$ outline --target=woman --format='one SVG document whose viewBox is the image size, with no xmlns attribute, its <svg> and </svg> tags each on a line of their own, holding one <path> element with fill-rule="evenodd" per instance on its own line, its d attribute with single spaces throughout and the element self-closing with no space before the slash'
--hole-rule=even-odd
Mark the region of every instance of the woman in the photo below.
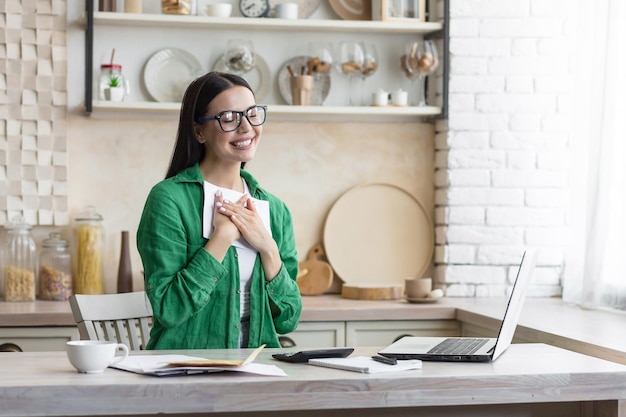
<svg viewBox="0 0 626 417">
<path fill-rule="evenodd" d="M 147 349 L 197 349 L 255 347 L 265 344 L 269 347 L 280 347 L 277 335 L 292 332 L 297 326 L 301 311 L 301 297 L 295 281 L 298 269 L 298 263 L 291 214 L 283 202 L 260 187 L 257 181 L 242 168 L 254 157 L 260 141 L 266 114 L 266 107 L 257 105 L 252 89 L 244 79 L 235 75 L 211 72 L 191 82 L 183 98 L 176 143 L 166 178 L 153 187 L 147 199 L 137 233 L 137 243 L 145 273 L 145 288 L 155 316 Z"/>
</svg>

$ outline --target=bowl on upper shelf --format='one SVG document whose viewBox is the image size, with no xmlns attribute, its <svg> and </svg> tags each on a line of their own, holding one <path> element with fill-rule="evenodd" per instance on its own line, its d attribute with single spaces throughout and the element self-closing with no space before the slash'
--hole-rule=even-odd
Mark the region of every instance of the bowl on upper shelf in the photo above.
<svg viewBox="0 0 626 417">
<path fill-rule="evenodd" d="M 232 4 L 228 3 L 216 3 L 212 4 L 206 4 L 206 16 L 225 18 L 230 17 L 232 10 Z"/>
</svg>

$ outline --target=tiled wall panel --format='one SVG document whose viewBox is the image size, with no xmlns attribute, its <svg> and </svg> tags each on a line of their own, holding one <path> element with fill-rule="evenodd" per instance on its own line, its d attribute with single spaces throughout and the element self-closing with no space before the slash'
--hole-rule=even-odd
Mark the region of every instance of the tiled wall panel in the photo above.
<svg viewBox="0 0 626 417">
<path fill-rule="evenodd" d="M 64 225 L 68 224 L 67 183 L 66 112 L 67 91 L 66 2 L 62 0 L 0 0 L 0 224 L 5 225 L 10 218 L 19 215 L 24 216 L 27 222 L 34 225 Z"/>
</svg>

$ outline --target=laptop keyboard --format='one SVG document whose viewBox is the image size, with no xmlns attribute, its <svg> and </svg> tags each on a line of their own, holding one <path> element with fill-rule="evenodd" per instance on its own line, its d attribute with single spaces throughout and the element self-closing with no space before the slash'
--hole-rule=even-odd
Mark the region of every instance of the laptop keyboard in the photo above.
<svg viewBox="0 0 626 417">
<path fill-rule="evenodd" d="M 488 342 L 489 339 L 481 338 L 450 338 L 444 340 L 428 352 L 430 354 L 449 354 L 460 355 L 473 354 L 481 347 Z"/>
</svg>

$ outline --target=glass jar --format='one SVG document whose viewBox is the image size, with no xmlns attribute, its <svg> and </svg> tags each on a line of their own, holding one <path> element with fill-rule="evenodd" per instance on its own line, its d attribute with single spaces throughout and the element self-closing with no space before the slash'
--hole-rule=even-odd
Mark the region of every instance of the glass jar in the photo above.
<svg viewBox="0 0 626 417">
<path fill-rule="evenodd" d="M 39 299 L 60 301 L 67 300 L 72 293 L 71 257 L 68 248 L 68 242 L 62 238 L 61 233 L 51 232 L 49 237 L 42 242 L 42 249 L 39 260 Z"/>
<path fill-rule="evenodd" d="M 88 206 L 85 211 L 79 214 L 76 218 L 73 233 L 73 251 L 72 255 L 73 273 L 73 292 L 76 294 L 104 294 L 103 271 L 104 241 L 104 229 L 102 223 L 102 216 L 96 212 L 94 206 Z"/>
<path fill-rule="evenodd" d="M 5 286 L 5 301 L 35 301 L 37 290 L 36 267 L 36 245 L 31 233 L 32 226 L 24 221 L 24 217 L 18 216 L 12 219 L 5 227 L 7 232 L 6 237 L 6 242 L 4 254 L 5 262 L 3 271 Z"/>
<path fill-rule="evenodd" d="M 161 0 L 162 9 L 162 13 L 167 14 L 177 14 L 186 15 L 195 14 L 195 0 Z"/>
<path fill-rule="evenodd" d="M 120 101 L 130 93 L 128 83 L 122 71 L 122 65 L 116 64 L 101 64 L 99 83 L 99 92 L 98 94 L 99 100 L 109 100 Z M 115 92 L 111 90 L 118 87 L 120 96 L 115 96 Z"/>
</svg>

